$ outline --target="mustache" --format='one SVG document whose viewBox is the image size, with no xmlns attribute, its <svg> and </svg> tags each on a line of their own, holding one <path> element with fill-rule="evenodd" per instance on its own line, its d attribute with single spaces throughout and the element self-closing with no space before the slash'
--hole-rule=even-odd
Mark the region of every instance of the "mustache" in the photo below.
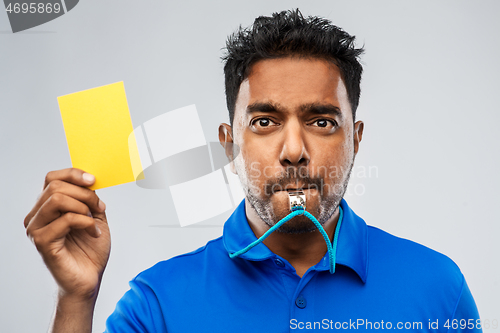
<svg viewBox="0 0 500 333">
<path fill-rule="evenodd" d="M 324 184 L 324 181 L 322 177 L 311 177 L 309 173 L 301 171 L 298 175 L 296 169 L 287 169 L 282 175 L 274 179 L 268 180 L 264 186 L 265 193 L 269 194 L 288 189 L 293 188 L 299 187 L 304 188 L 314 188 L 320 190 Z"/>
</svg>

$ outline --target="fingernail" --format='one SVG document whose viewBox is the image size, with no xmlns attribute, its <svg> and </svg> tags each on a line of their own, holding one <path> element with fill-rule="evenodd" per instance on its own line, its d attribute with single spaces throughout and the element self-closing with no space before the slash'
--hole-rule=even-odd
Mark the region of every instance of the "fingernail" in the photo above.
<svg viewBox="0 0 500 333">
<path fill-rule="evenodd" d="M 94 176 L 88 173 L 83 173 L 82 177 L 85 182 L 90 183 L 94 182 L 95 178 Z"/>
<path fill-rule="evenodd" d="M 87 213 L 87 216 L 93 218 L 93 217 L 90 211 Z"/>
<path fill-rule="evenodd" d="M 98 228 L 97 223 L 95 226 L 97 234 L 99 237 L 101 235 L 101 231 L 99 227 Z"/>
<path fill-rule="evenodd" d="M 103 211 L 107 208 L 106 207 L 105 203 L 101 200 L 99 198 L 99 202 L 98 206 L 101 211 Z"/>
</svg>

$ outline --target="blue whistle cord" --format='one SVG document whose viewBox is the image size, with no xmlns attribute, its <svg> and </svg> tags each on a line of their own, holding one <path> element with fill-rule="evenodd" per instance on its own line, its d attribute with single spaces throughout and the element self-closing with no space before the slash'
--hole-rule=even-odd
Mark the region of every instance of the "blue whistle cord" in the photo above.
<svg viewBox="0 0 500 333">
<path fill-rule="evenodd" d="M 341 207 L 339 205 L 339 217 L 337 225 L 335 230 L 333 244 L 330 241 L 328 236 L 326 232 L 322 226 L 314 216 L 305 210 L 301 207 L 298 207 L 293 211 L 282 219 L 261 236 L 260 238 L 253 242 L 243 249 L 233 253 L 229 254 L 230 258 L 234 258 L 239 256 L 245 253 L 266 239 L 268 236 L 282 225 L 294 217 L 298 215 L 304 215 L 310 219 L 316 226 L 322 235 L 327 245 L 329 257 L 330 272 L 332 275 L 335 271 L 337 242 L 338 240 L 338 235 L 342 221 L 343 217 L 343 212 Z"/>
</svg>

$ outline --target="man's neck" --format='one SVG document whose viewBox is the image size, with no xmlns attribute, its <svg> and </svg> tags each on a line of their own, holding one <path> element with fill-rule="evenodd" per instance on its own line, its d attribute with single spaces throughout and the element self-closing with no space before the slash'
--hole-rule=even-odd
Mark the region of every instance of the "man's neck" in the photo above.
<svg viewBox="0 0 500 333">
<path fill-rule="evenodd" d="M 287 260 L 295 269 L 298 276 L 302 277 L 307 270 L 321 260 L 327 251 L 327 246 L 323 237 L 319 231 L 317 230 L 311 232 L 292 234 L 276 231 L 267 237 L 263 242 L 272 252 Z M 246 211 L 247 219 L 252 230 L 258 239 L 270 228 L 258 215 L 251 205 L 246 200 Z M 339 212 L 338 208 L 332 216 L 323 226 L 331 242 L 332 240 L 339 216 Z"/>
</svg>

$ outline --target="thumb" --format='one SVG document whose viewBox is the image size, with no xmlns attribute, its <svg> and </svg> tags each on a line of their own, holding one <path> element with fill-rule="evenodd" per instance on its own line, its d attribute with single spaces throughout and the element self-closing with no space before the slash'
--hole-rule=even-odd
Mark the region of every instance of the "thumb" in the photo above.
<svg viewBox="0 0 500 333">
<path fill-rule="evenodd" d="M 106 221 L 106 213 L 105 215 L 106 206 L 104 202 L 98 197 L 96 196 L 98 201 L 97 204 L 90 208 L 91 213 L 94 218 Z"/>
<path fill-rule="evenodd" d="M 97 197 L 98 202 L 97 203 L 97 204 L 90 207 L 91 216 L 94 220 L 95 221 L 95 225 L 91 227 L 86 228 L 86 230 L 91 236 L 95 237 L 99 237 L 101 233 L 101 230 L 107 222 L 106 213 L 105 214 L 106 207 L 105 203 Z"/>
</svg>

